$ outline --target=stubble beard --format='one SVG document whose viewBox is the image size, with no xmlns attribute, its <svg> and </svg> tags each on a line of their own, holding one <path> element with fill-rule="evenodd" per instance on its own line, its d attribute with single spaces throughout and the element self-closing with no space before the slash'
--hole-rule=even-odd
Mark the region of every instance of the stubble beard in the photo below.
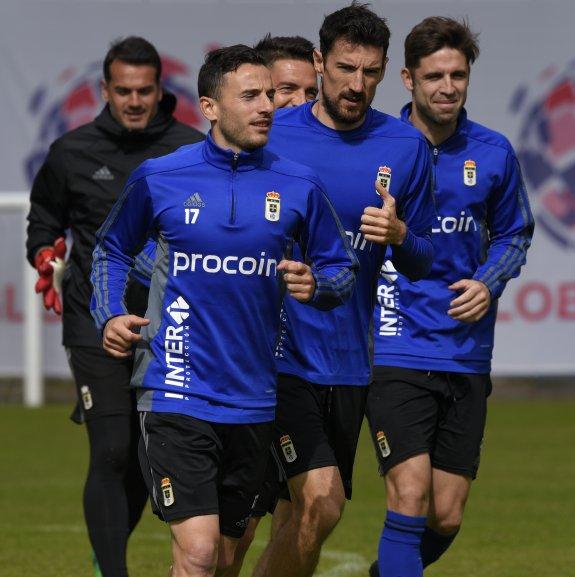
<svg viewBox="0 0 575 577">
<path fill-rule="evenodd" d="M 326 112 L 332 120 L 340 124 L 351 125 L 358 123 L 365 115 L 369 104 L 365 102 L 365 97 L 362 101 L 363 106 L 354 113 L 347 112 L 336 99 L 331 99 L 325 92 L 322 85 L 321 95 L 322 93 L 322 103 Z M 340 95 L 338 99 L 342 96 Z"/>
</svg>

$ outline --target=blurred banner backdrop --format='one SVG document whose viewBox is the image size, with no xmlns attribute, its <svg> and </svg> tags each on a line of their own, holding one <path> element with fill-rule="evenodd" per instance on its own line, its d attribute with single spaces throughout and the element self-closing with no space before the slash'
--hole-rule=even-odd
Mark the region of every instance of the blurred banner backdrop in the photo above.
<svg viewBox="0 0 575 577">
<path fill-rule="evenodd" d="M 512 281 L 500 303 L 494 369 L 498 375 L 533 375 L 574 373 L 575 369 L 575 43 L 573 37 L 574 1 L 481 0 L 444 2 L 407 0 L 371 2 L 374 9 L 388 19 L 392 34 L 388 68 L 374 105 L 395 116 L 409 98 L 400 81 L 404 37 L 414 24 L 430 14 L 468 18 L 473 29 L 480 32 L 481 54 L 472 71 L 467 109 L 471 118 L 507 135 L 519 154 L 538 226 L 527 264 L 520 279 Z M 91 120 L 102 106 L 99 93 L 102 59 L 112 39 L 129 35 L 141 35 L 155 43 L 165 62 L 164 84 L 180 97 L 179 119 L 206 129 L 197 109 L 196 77 L 206 51 L 218 46 L 239 43 L 253 44 L 269 31 L 275 35 L 302 35 L 317 43 L 317 32 L 325 14 L 344 6 L 346 2 L 235 0 L 194 1 L 190 0 L 87 0 L 65 1 L 43 0 L 2 0 L 0 7 L 0 192 L 27 190 L 52 141 L 62 133 Z M 21 217 L 13 212 L 1 211 L 2 247 L 0 254 L 0 374 L 20 374 L 22 362 L 21 295 L 23 230 Z M 45 374 L 68 375 L 68 369 L 60 342 L 60 322 L 54 315 L 45 315 Z"/>
</svg>

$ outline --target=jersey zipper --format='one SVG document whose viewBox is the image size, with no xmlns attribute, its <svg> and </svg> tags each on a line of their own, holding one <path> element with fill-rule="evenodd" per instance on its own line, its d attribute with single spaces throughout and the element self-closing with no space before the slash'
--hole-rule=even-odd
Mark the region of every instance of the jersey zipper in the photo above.
<svg viewBox="0 0 575 577">
<path fill-rule="evenodd" d="M 435 197 L 436 194 L 437 170 L 437 166 L 439 153 L 439 149 L 436 145 L 433 148 L 433 159 L 432 182 L 432 192 Z"/>
<path fill-rule="evenodd" d="M 235 224 L 236 216 L 236 201 L 234 187 L 234 182 L 237 170 L 239 158 L 239 153 L 234 153 L 232 160 L 232 169 L 231 192 L 231 203 L 229 224 Z"/>
</svg>

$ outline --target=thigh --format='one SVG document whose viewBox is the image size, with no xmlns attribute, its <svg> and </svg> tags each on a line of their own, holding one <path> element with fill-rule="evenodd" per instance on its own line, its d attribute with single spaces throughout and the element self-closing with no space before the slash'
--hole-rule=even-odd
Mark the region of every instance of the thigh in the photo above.
<svg viewBox="0 0 575 577">
<path fill-rule="evenodd" d="M 134 396 L 130 386 L 130 382 L 133 364 L 132 359 L 116 359 L 109 356 L 102 349 L 95 347 L 67 347 L 67 355 L 76 386 L 78 399 L 76 414 L 77 420 L 81 422 L 104 416 L 117 415 L 128 415 L 134 411 Z"/>
<path fill-rule="evenodd" d="M 223 446 L 222 460 L 219 473 L 218 492 L 220 523 L 220 531 L 223 535 L 237 539 L 242 537 L 249 521 L 250 515 L 265 476 L 266 468 L 270 455 L 269 450 L 273 428 L 273 422 L 264 423 L 229 425 L 213 425 L 218 433 Z"/>
<path fill-rule="evenodd" d="M 445 400 L 439 421 L 435 444 L 431 457 L 432 467 L 474 479 L 478 471 L 482 441 L 486 422 L 487 398 L 491 392 L 491 382 L 489 374 L 455 373 L 449 373 L 447 377 L 449 384 L 450 394 Z"/>
<path fill-rule="evenodd" d="M 385 474 L 393 467 L 417 455 L 430 453 L 433 446 L 439 411 L 438 394 L 428 387 L 429 376 L 427 372 L 396 367 L 378 366 L 375 370 L 367 401 L 366 412 L 381 474 Z"/>
<path fill-rule="evenodd" d="M 330 390 L 324 409 L 325 421 L 329 440 L 334 452 L 347 499 L 351 499 L 353 470 L 358 441 L 364 416 L 368 392 L 368 387 L 346 386 L 332 386 Z"/>
<path fill-rule="evenodd" d="M 140 458 L 142 472 L 152 499 L 154 513 L 165 521 L 171 522 L 198 516 L 218 515 L 218 473 L 222 457 L 223 449 L 219 438 L 210 423 L 186 415 L 167 413 L 150 413 L 142 412 L 141 417 L 141 426 L 142 432 Z"/>
<path fill-rule="evenodd" d="M 324 419 L 324 399 L 330 387 L 319 387 L 297 377 L 288 375 L 280 375 L 278 379 L 276 421 L 273 442 L 275 451 L 279 457 L 281 466 L 288 479 L 307 471 L 324 467 L 337 466 L 337 461 L 326 430 Z"/>
</svg>

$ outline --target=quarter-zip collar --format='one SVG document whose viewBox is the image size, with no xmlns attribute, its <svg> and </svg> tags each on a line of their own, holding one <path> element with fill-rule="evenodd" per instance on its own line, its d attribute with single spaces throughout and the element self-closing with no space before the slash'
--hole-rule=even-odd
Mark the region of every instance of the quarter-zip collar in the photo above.
<svg viewBox="0 0 575 577">
<path fill-rule="evenodd" d="M 225 170 L 235 170 L 239 172 L 244 172 L 256 169 L 263 163 L 263 147 L 248 152 L 244 151 L 236 153 L 230 149 L 222 149 L 214 142 L 211 131 L 209 131 L 203 144 L 203 155 L 206 162 L 218 168 Z"/>
<path fill-rule="evenodd" d="M 468 122 L 466 108 L 462 108 L 459 115 L 455 132 L 448 138 L 439 145 L 435 146 L 428 142 L 431 146 L 438 149 L 442 148 L 456 137 L 462 135 L 467 135 L 468 129 Z M 401 115 L 400 117 L 402 121 L 411 125 L 410 118 L 412 107 L 412 103 L 410 102 L 401 109 Z"/>
</svg>

